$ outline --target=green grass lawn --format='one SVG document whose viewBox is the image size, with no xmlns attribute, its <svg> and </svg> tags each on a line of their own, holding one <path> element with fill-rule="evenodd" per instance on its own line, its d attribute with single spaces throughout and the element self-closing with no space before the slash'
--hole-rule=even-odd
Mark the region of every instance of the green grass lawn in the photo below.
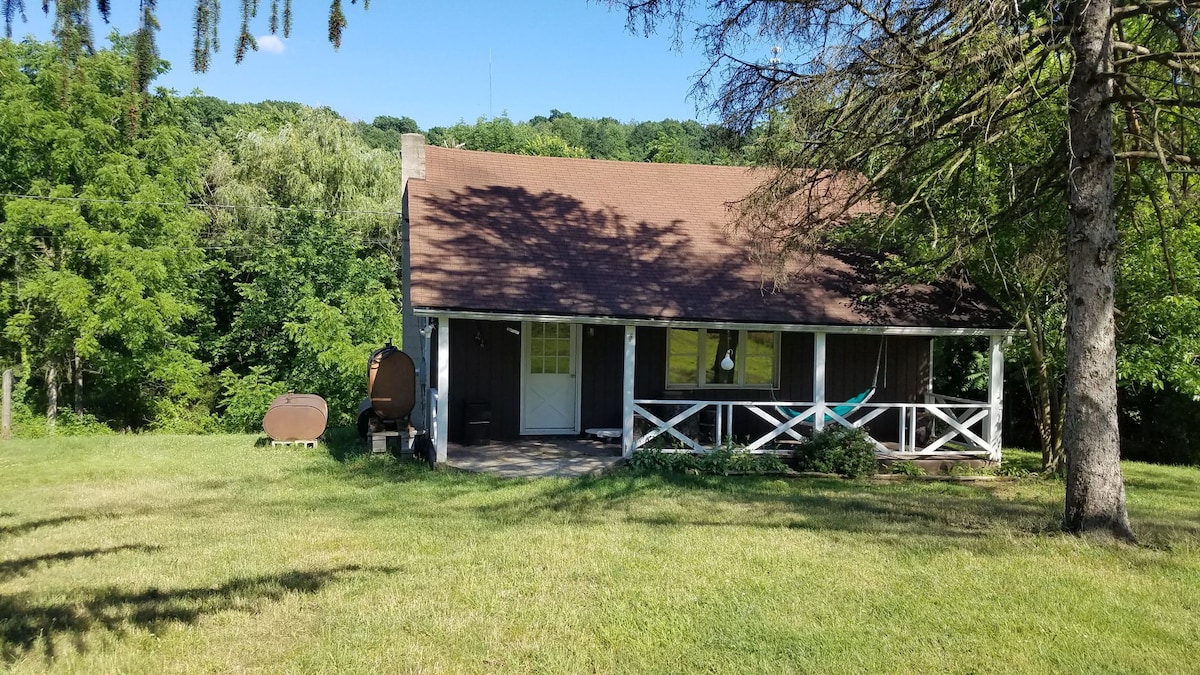
<svg viewBox="0 0 1200 675">
<path fill-rule="evenodd" d="M 918 482 L 878 483 L 812 479 L 614 476 L 581 480 L 506 481 L 318 449 L 256 447 L 254 437 L 113 436 L 0 443 L 0 670 L 90 672 L 483 672 L 721 672 L 1180 672 L 1200 669 L 1200 470 L 1125 464 L 1130 506 L 1143 545 L 1132 547 L 1065 536 L 1055 531 L 1063 485 L 1038 479 L 977 485 Z"/>
</svg>

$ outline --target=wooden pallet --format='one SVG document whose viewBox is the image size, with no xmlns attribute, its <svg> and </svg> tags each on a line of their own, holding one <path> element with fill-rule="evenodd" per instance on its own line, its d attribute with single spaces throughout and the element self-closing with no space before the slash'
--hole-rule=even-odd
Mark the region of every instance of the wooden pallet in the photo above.
<svg viewBox="0 0 1200 675">
<path fill-rule="evenodd" d="M 308 448 L 314 448 L 318 444 L 318 440 L 304 440 L 282 441 L 271 440 L 271 447 L 282 446 L 302 446 Z"/>
</svg>

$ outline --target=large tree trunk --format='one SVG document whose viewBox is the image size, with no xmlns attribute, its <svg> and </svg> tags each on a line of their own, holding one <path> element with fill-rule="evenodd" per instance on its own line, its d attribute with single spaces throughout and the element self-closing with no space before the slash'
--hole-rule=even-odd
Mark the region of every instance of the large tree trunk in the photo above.
<svg viewBox="0 0 1200 675">
<path fill-rule="evenodd" d="M 1135 539 L 1128 520 L 1120 461 L 1117 410 L 1114 307 L 1117 236 L 1112 203 L 1114 160 L 1112 144 L 1111 79 L 1111 42 L 1109 26 L 1113 0 L 1085 0 L 1073 2 L 1067 9 L 1073 53 L 1073 71 L 1069 87 L 1070 172 L 1068 178 L 1069 213 L 1066 246 L 1068 270 L 1066 364 L 1066 415 L 1064 433 L 1067 463 L 1064 529 L 1074 533 L 1098 533 L 1128 540 Z"/>
<path fill-rule="evenodd" d="M 83 415 L 84 411 L 83 406 L 83 397 L 84 377 L 81 359 L 76 352 L 73 358 L 73 368 L 72 366 L 74 385 L 74 412 L 77 418 Z"/>
<path fill-rule="evenodd" d="M 58 370 L 56 365 L 52 364 L 47 369 L 46 383 L 47 403 L 47 425 L 52 430 L 56 427 L 58 406 Z"/>
<path fill-rule="evenodd" d="M 1061 411 L 1056 411 L 1058 404 L 1057 398 L 1052 394 L 1048 367 L 1043 350 L 1043 334 L 1040 323 L 1035 327 L 1028 309 L 1023 312 L 1023 319 L 1035 369 L 1034 382 L 1036 389 L 1034 396 L 1035 418 L 1041 449 L 1043 470 L 1058 472 L 1062 467 L 1062 445 L 1057 420 L 1061 419 Z"/>
</svg>

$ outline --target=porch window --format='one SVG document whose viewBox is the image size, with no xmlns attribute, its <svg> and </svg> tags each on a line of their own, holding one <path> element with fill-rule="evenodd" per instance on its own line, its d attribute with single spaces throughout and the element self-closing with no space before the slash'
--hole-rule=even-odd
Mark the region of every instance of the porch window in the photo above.
<svg viewBox="0 0 1200 675">
<path fill-rule="evenodd" d="M 667 345 L 667 389 L 719 388 L 775 388 L 778 381 L 778 334 L 774 332 L 719 329 L 669 329 Z M 735 366 L 728 370 L 721 367 L 727 355 Z"/>
</svg>

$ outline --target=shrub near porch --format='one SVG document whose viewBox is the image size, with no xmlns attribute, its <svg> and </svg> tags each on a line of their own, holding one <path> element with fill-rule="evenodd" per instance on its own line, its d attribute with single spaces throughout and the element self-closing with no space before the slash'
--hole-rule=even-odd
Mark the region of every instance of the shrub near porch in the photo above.
<svg viewBox="0 0 1200 675">
<path fill-rule="evenodd" d="M 304 671 L 375 672 L 380 670 L 562 672 L 800 671 L 1167 672 L 1191 668 L 1200 638 L 1200 470 L 1125 464 L 1132 517 L 1145 545 L 1125 548 L 1057 534 L 1062 484 L 1034 479 L 977 486 L 933 483 L 622 474 L 586 480 L 503 480 L 354 455 L 346 445 L 307 450 L 256 448 L 252 437 L 113 436 L 105 438 L 16 441 L 0 445 L 0 668 L 17 672 Z"/>
</svg>

